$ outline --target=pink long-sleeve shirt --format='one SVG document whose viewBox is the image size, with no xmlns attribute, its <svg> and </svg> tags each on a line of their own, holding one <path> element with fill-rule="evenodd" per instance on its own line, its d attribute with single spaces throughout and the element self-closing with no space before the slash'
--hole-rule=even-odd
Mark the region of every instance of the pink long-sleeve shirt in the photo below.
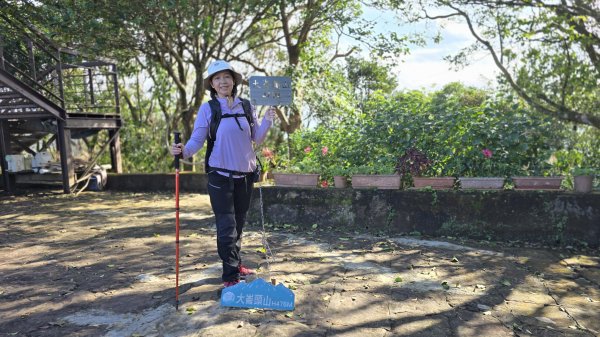
<svg viewBox="0 0 600 337">
<path fill-rule="evenodd" d="M 260 124 L 254 123 L 254 132 L 251 133 L 249 124 L 245 117 L 237 117 L 239 124 L 243 130 L 242 131 L 236 122 L 236 118 L 222 118 L 219 126 L 217 132 L 213 150 L 209 159 L 209 166 L 213 167 L 242 172 L 252 172 L 256 167 L 256 156 L 253 149 L 252 140 L 256 145 L 262 144 L 273 122 L 264 118 Z M 199 109 L 194 125 L 194 129 L 189 140 L 185 145 L 183 151 L 184 158 L 189 158 L 199 151 L 203 146 L 208 136 L 210 122 L 212 115 L 210 106 L 207 101 Z M 230 109 L 225 98 L 218 98 L 223 115 L 232 114 L 244 114 L 241 98 L 236 97 Z M 252 107 L 252 114 L 254 122 L 258 120 L 254 107 Z M 252 133 L 254 136 L 251 140 Z"/>
</svg>

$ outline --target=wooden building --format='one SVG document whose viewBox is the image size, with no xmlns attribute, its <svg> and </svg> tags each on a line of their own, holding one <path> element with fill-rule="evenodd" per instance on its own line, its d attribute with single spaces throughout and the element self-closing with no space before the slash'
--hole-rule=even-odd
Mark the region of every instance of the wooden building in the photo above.
<svg viewBox="0 0 600 337">
<path fill-rule="evenodd" d="M 75 167 L 71 140 L 89 137 L 103 132 L 102 137 L 107 142 L 100 148 L 110 150 L 111 170 L 117 173 L 122 171 L 119 134 L 122 123 L 119 108 L 118 75 L 115 62 L 107 59 L 95 58 L 58 46 L 29 23 L 0 12 L 0 148 L 3 190 L 14 192 L 19 181 L 38 180 L 40 174 L 26 169 L 20 172 L 10 169 L 8 158 L 19 158 L 21 154 L 31 158 L 55 144 L 59 154 L 59 168 L 53 176 L 62 186 L 65 193 L 69 193 L 85 179 L 89 179 L 91 170 L 100 154 L 98 153 L 82 167 Z"/>
</svg>

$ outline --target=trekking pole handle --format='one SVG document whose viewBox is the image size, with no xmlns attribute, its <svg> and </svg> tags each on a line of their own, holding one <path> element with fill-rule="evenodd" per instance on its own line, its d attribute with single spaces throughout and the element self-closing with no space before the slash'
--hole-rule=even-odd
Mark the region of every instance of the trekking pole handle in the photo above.
<svg viewBox="0 0 600 337">
<path fill-rule="evenodd" d="M 175 144 L 177 144 L 181 143 L 181 136 L 180 138 L 181 133 L 177 131 L 174 131 L 174 140 Z M 174 166 L 175 164 L 175 169 L 179 169 L 180 167 L 180 159 L 182 156 L 182 154 L 175 156 L 175 161 Z"/>
</svg>

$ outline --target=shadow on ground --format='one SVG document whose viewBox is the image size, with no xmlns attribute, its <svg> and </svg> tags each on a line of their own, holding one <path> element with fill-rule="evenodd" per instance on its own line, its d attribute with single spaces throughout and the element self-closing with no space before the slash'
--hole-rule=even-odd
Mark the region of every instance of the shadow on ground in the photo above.
<svg viewBox="0 0 600 337">
<path fill-rule="evenodd" d="M 265 228 L 275 259 L 265 260 L 260 226 L 249 226 L 245 234 L 244 257 L 246 264 L 258 268 L 259 276 L 268 279 L 275 278 L 293 290 L 296 296 L 296 310 L 292 312 L 224 308 L 219 305 L 220 269 L 209 202 L 207 195 L 189 194 L 181 196 L 181 290 L 179 311 L 175 311 L 175 283 L 174 202 L 172 194 L 99 193 L 83 192 L 78 197 L 48 192 L 0 197 L 0 336 L 403 336 L 597 336 L 600 330 L 600 262 L 597 251 L 528 247 L 486 242 L 466 242 L 408 237 L 386 237 L 316 225 L 311 231 L 301 230 L 292 225 Z"/>
</svg>

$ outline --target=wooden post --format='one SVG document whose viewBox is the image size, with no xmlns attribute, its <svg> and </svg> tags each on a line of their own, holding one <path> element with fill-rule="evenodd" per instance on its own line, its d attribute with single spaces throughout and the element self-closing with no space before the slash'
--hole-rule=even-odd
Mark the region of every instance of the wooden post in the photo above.
<svg viewBox="0 0 600 337">
<path fill-rule="evenodd" d="M 111 160 L 112 172 L 117 173 L 122 173 L 121 149 L 120 144 L 120 137 L 119 130 L 109 130 L 109 140 L 115 135 L 114 139 L 110 142 L 110 154 Z"/>
<path fill-rule="evenodd" d="M 116 133 L 116 135 L 110 145 L 111 159 L 111 163 L 113 172 L 118 173 L 122 173 L 122 167 L 121 152 L 120 143 L 119 128 L 115 131 L 111 130 L 109 132 L 109 138 Z M 119 91 L 118 84 L 117 67 L 114 63 L 111 67 L 112 72 L 115 100 L 115 111 L 116 115 L 120 117 L 120 108 Z M 121 127 L 121 125 L 118 126 Z"/>
<path fill-rule="evenodd" d="M 7 121 L 3 120 L 0 120 L 0 160 L 2 171 L 2 175 L 4 186 L 5 191 L 12 192 L 14 191 L 13 181 L 11 181 L 11 178 L 8 172 L 8 165 L 6 161 L 6 156 L 10 151 L 10 140 L 9 138 Z"/>
<path fill-rule="evenodd" d="M 60 153 L 60 158 L 62 174 L 63 189 L 64 193 L 68 194 L 71 193 L 71 188 L 75 183 L 75 176 L 73 163 L 72 156 L 72 151 L 70 142 L 71 138 L 71 133 L 70 129 L 65 128 L 65 121 L 58 120 L 58 132 L 57 143 Z"/>
</svg>

